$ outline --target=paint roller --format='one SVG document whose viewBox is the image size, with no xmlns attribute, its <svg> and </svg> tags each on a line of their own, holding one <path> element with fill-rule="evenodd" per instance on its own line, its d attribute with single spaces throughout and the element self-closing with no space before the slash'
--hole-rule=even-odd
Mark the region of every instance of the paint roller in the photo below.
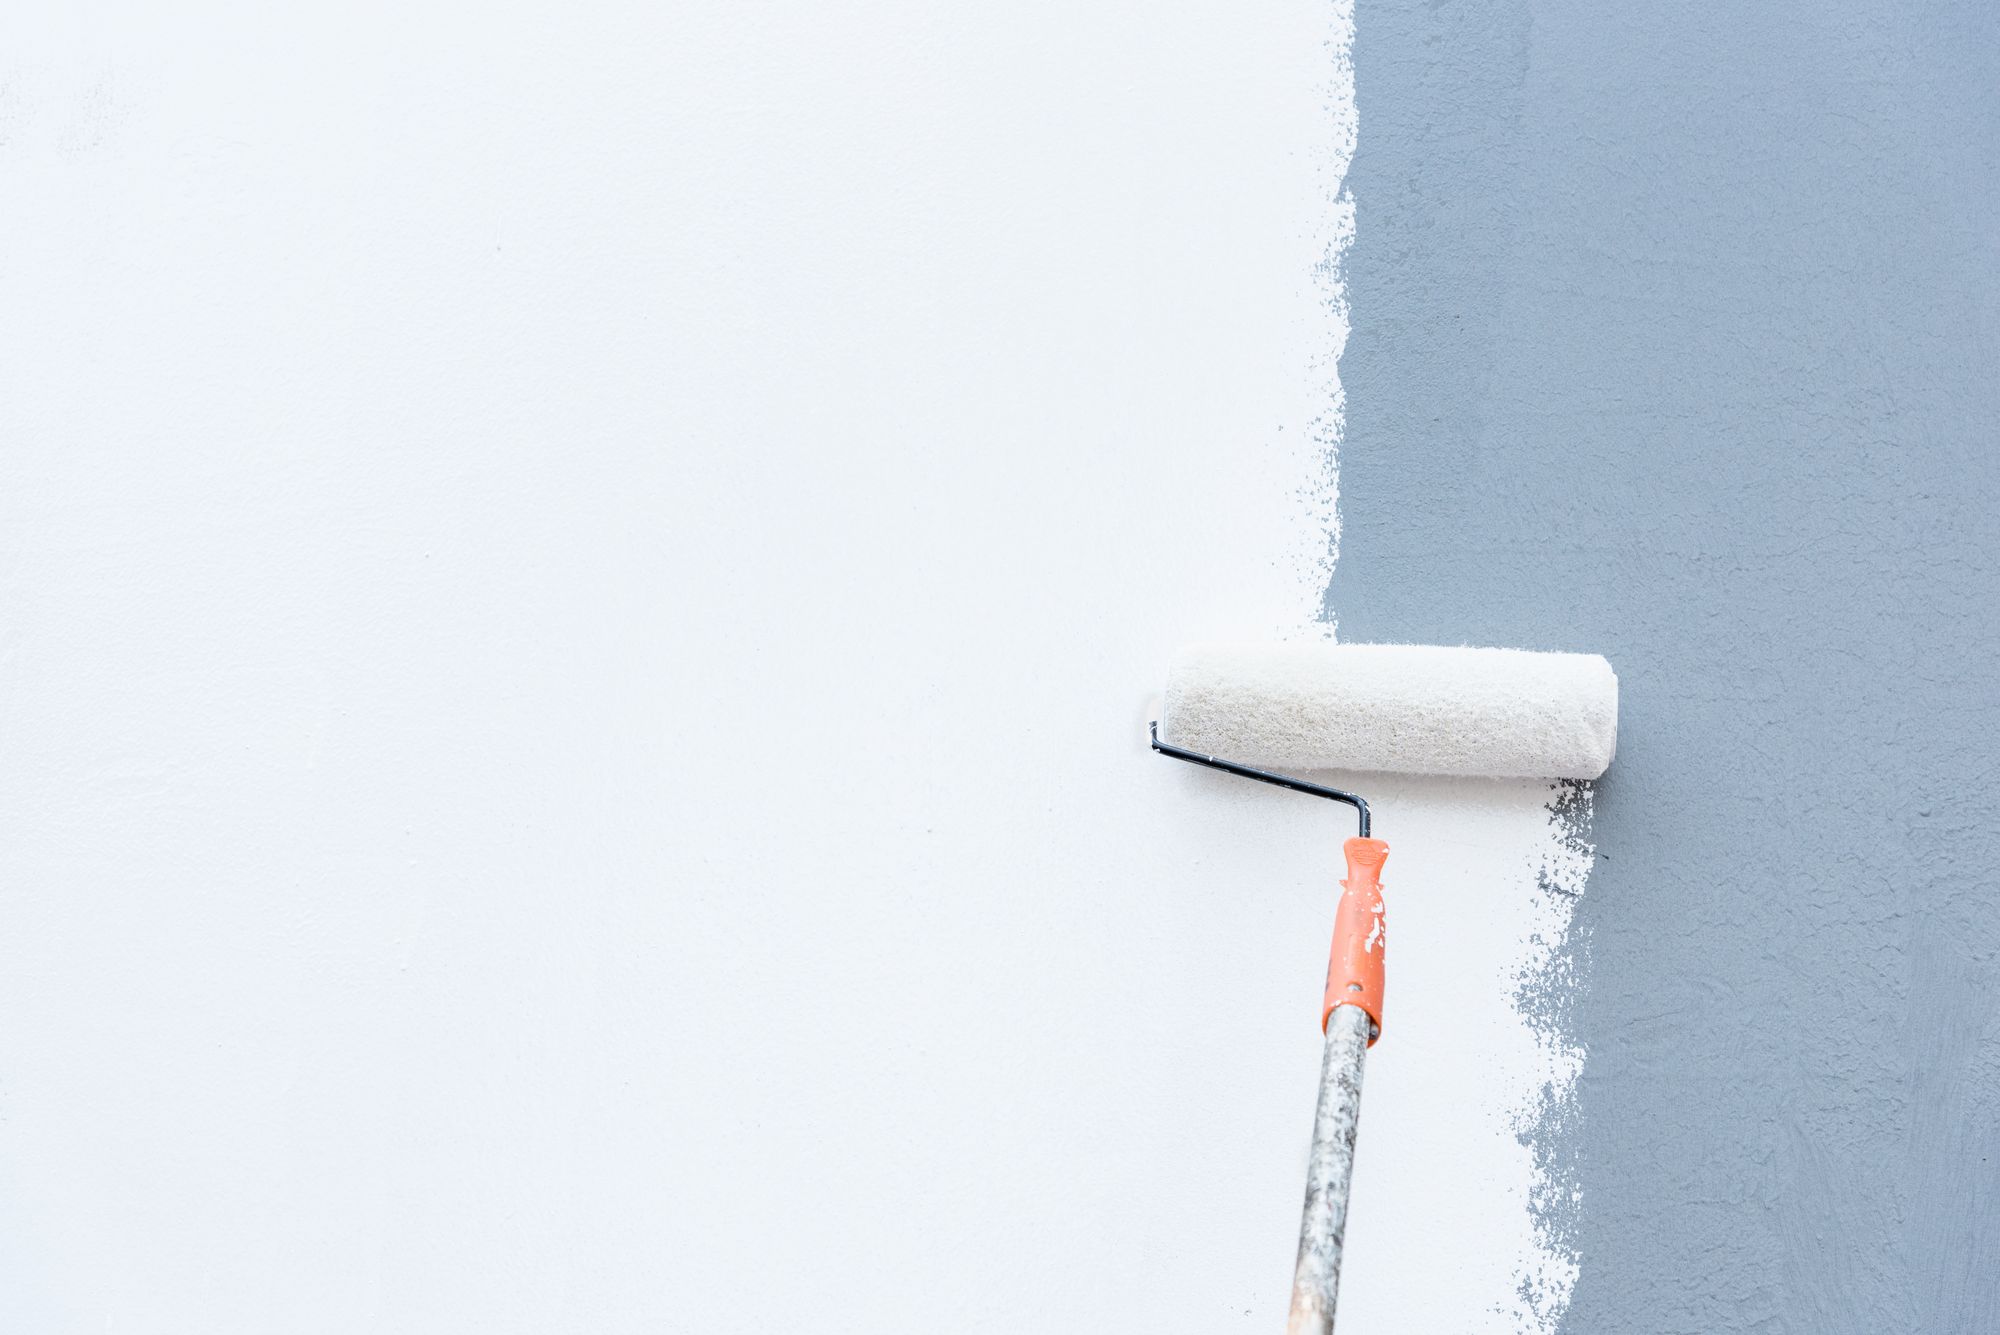
<svg viewBox="0 0 2000 1335">
<path fill-rule="evenodd" d="M 1358 813 L 1358 836 L 1344 842 L 1347 871 L 1338 905 L 1321 1012 L 1325 1046 L 1288 1326 L 1291 1335 L 1329 1335 L 1333 1328 L 1365 1053 L 1382 1033 L 1386 922 L 1380 875 L 1390 849 L 1372 834 L 1369 807 L 1360 795 L 1302 779 L 1281 770 L 1374 771 L 1472 777 L 1595 779 L 1610 765 L 1615 745 L 1618 682 L 1602 656 L 1503 649 L 1305 642 L 1249 645 L 1208 644 L 1185 647 L 1170 663 L 1162 717 L 1151 725 L 1152 747 L 1167 756 L 1349 805 Z"/>
</svg>

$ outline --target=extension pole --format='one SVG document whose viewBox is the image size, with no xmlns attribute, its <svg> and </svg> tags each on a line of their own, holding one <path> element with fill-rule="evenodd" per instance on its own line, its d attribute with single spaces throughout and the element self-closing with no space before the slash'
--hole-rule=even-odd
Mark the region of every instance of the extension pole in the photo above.
<svg viewBox="0 0 2000 1335">
<path fill-rule="evenodd" d="M 1289 1335 L 1332 1335 L 1365 1059 L 1372 1023 L 1368 1012 L 1353 1004 L 1335 1007 L 1328 1022 L 1288 1326 Z"/>
<path fill-rule="evenodd" d="M 1363 836 L 1344 841 L 1347 870 L 1336 912 L 1321 1016 L 1325 1043 L 1288 1327 L 1290 1335 L 1330 1335 L 1333 1330 L 1365 1059 L 1368 1047 L 1380 1036 L 1386 948 L 1386 917 L 1379 876 L 1389 851 L 1386 842 Z"/>
</svg>

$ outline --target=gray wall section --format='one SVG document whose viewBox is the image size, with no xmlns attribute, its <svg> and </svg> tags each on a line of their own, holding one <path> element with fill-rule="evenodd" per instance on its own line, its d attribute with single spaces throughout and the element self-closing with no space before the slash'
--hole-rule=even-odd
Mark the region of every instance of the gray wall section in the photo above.
<svg viewBox="0 0 2000 1335">
<path fill-rule="evenodd" d="M 1605 651 L 1624 683 L 1620 758 L 1596 795 L 1597 866 L 1574 927 L 1584 986 L 1565 1019 L 1588 1050 L 1576 1117 L 1545 1129 L 1540 1150 L 1576 1172 L 1583 1206 L 1570 1223 L 1584 1268 L 1563 1328 L 1574 1333 L 2000 1331 L 2000 687 L 2000 5 L 1835 0 L 1750 6 L 1361 1 L 1355 54 L 1362 133 L 1351 175 L 1360 224 L 1347 272 L 1355 328 L 1341 369 L 1350 400 L 1341 472 L 1344 545 L 1327 600 L 1344 639 L 1490 643 Z"/>
</svg>

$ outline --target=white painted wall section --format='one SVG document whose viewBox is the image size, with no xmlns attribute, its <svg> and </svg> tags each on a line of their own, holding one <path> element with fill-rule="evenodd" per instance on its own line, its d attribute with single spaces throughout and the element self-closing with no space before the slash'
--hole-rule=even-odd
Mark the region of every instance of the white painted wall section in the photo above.
<svg viewBox="0 0 2000 1335">
<path fill-rule="evenodd" d="M 1282 1318 L 1317 1063 L 1316 1013 L 1343 813 L 1176 767 L 1144 751 L 1142 703 L 1180 640 L 1317 632 L 1338 422 L 1340 175 L 1354 130 L 1347 7 L 1274 0 L 1242 6 L 379 6 L 311 14 L 87 4 L 10 17 L 0 51 L 0 377 L 0 1328 L 25 1331 L 1045 1331 L 1273 1329 Z M 1557 1266 L 1526 1213 L 1532 1170 L 1510 1127 L 1555 1061 L 1511 1006 L 1512 979 L 1558 912 L 1529 893 L 1549 839 L 1542 789 L 1377 785 L 1396 931 L 1388 1035 L 1370 1070 L 1346 1289 L 1353 1333 L 1546 1329 L 1515 1297 L 1521 1275 Z"/>
</svg>

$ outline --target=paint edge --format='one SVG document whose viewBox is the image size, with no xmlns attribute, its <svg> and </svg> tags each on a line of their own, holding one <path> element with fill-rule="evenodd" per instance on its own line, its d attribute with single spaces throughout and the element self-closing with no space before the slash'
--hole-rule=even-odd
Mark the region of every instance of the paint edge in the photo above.
<svg viewBox="0 0 2000 1335">
<path fill-rule="evenodd" d="M 1516 1138 L 1532 1157 L 1528 1207 L 1536 1251 L 1517 1279 L 1519 1329 L 1537 1335 L 1554 1335 L 1569 1304 L 1581 1272 L 1580 1225 L 1582 1182 L 1577 1146 L 1578 1084 L 1587 1053 L 1577 1037 L 1576 1014 L 1588 973 L 1590 944 L 1576 912 L 1596 859 L 1593 831 L 1595 784 L 1565 779 L 1552 784 L 1542 847 L 1535 853 L 1536 923 L 1514 977 L 1514 1003 L 1537 1044 L 1537 1068 L 1535 1086 L 1513 1119 Z"/>
<path fill-rule="evenodd" d="M 1311 293 L 1318 324 L 1305 371 L 1311 409 L 1304 426 L 1304 476 L 1296 498 L 1307 522 L 1298 528 L 1308 545 L 1289 566 L 1300 573 L 1300 602 L 1309 609 L 1308 633 L 1337 640 L 1337 619 L 1330 597 L 1332 577 L 1339 558 L 1341 535 L 1339 468 L 1345 429 L 1345 392 L 1339 369 L 1351 327 L 1345 265 L 1356 234 L 1356 206 L 1346 181 L 1358 144 L 1358 111 L 1353 57 L 1356 17 L 1354 0 L 1333 0 L 1328 11 L 1328 32 L 1323 44 L 1328 64 L 1323 103 L 1328 148 L 1315 164 L 1323 210 L 1316 237 L 1318 256 L 1310 269 Z"/>
</svg>

